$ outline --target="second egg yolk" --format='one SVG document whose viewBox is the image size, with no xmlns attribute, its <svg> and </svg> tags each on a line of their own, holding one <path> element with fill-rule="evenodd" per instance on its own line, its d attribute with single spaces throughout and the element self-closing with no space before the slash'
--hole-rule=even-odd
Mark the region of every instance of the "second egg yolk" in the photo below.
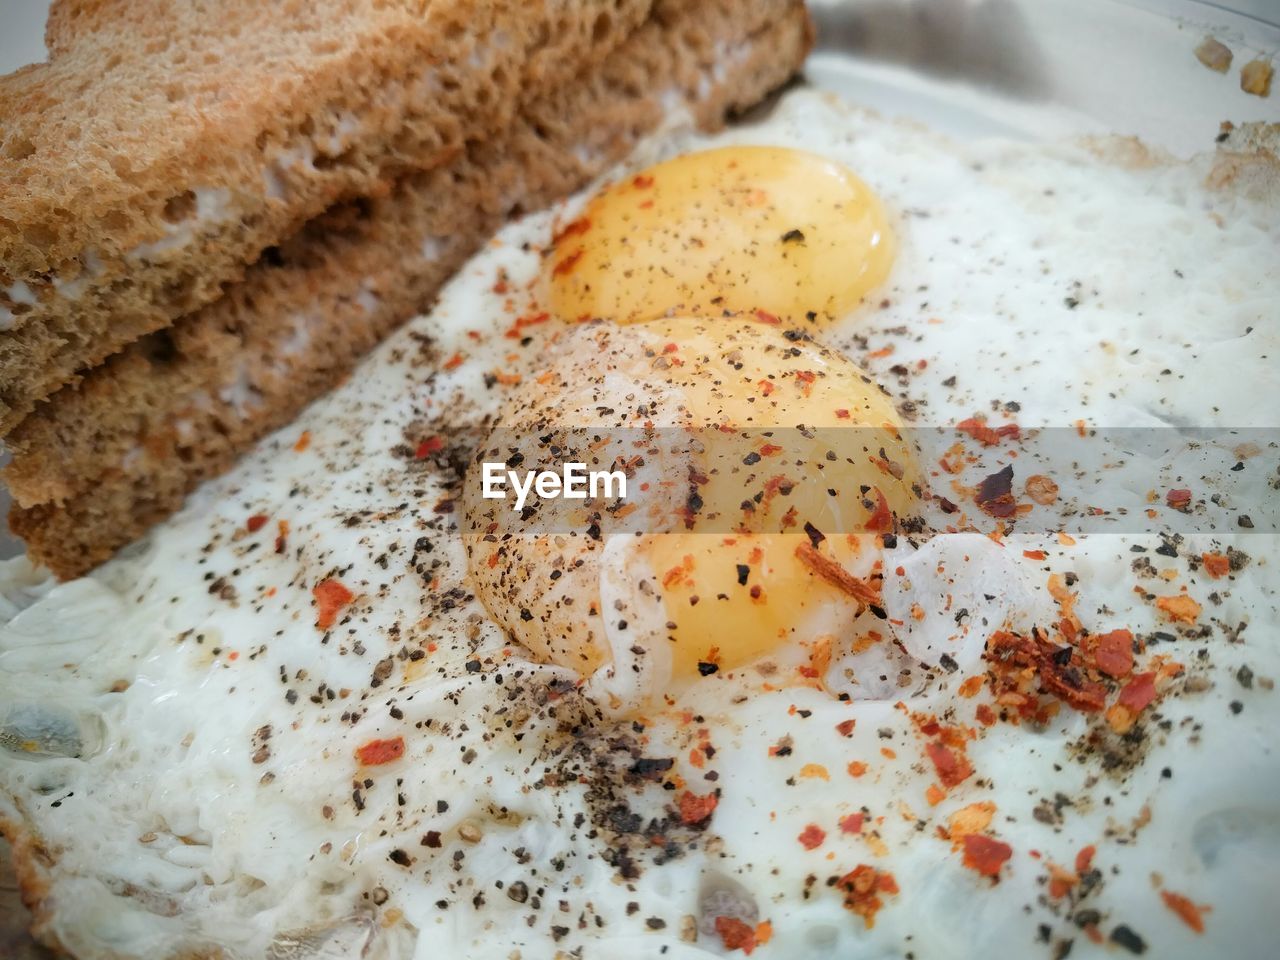
<svg viewBox="0 0 1280 960">
<path fill-rule="evenodd" d="M 735 146 L 682 156 L 627 178 L 595 195 L 579 218 L 560 231 L 550 263 L 552 309 L 565 321 L 607 319 L 625 323 L 642 322 L 675 313 L 713 318 L 729 313 L 762 313 L 791 324 L 837 318 L 850 311 L 887 277 L 894 258 L 894 240 L 881 204 L 871 190 L 849 170 L 823 157 L 786 148 Z"/>
</svg>

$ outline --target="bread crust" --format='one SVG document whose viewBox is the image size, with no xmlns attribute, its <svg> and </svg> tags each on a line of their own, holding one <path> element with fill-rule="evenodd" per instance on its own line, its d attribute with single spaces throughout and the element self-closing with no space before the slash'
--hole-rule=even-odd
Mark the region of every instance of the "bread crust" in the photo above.
<svg viewBox="0 0 1280 960">
<path fill-rule="evenodd" d="M 0 297 L 0 435 L 12 428 L 39 400 L 130 342 L 217 298 L 262 253 L 340 199 L 367 194 L 409 171 L 431 169 L 449 161 L 468 139 L 492 136 L 506 127 L 524 102 L 605 58 L 650 14 L 653 0 L 295 0 L 266 4 L 221 0 L 198 6 L 162 0 L 56 0 L 47 29 L 51 59 L 0 79 Z"/>
<path fill-rule="evenodd" d="M 194 485 L 227 469 L 250 443 L 291 420 L 308 402 L 341 380 L 361 356 L 399 323 L 423 309 L 447 277 L 515 210 L 537 209 L 579 187 L 619 158 L 662 117 L 665 91 L 674 85 L 703 126 L 715 126 L 731 110 L 748 106 L 792 75 L 812 42 L 811 25 L 800 0 L 720 0 L 696 5 L 667 0 L 607 63 L 526 107 L 506 136 L 495 142 L 472 141 L 448 166 L 404 178 L 391 192 L 335 207 L 281 246 L 219 300 L 160 334 L 141 340 L 43 405 L 7 439 L 14 458 L 4 475 L 17 504 L 10 513 L 11 530 L 27 541 L 29 554 L 64 578 L 84 573 L 175 511 Z M 240 416 L 216 399 L 237 385 L 250 391 L 254 407 Z M 284 356 L 280 344 L 297 341 L 297 316 L 314 316 L 306 349 Z M 437 259 L 406 257 L 402 251 L 421 249 L 429 237 Z"/>
</svg>

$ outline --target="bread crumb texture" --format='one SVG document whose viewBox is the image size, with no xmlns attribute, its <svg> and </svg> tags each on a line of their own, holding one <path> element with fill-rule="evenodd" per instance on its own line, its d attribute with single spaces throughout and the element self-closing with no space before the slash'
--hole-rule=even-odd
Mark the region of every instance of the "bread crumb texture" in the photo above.
<svg viewBox="0 0 1280 960">
<path fill-rule="evenodd" d="M 724 0 L 695 4 L 667 0 L 611 56 L 520 107 L 502 135 L 468 139 L 449 161 L 433 169 L 412 171 L 368 195 L 339 202 L 271 249 L 215 302 L 132 345 L 39 405 L 6 439 L 14 459 L 3 475 L 16 502 L 9 521 L 34 558 L 65 578 L 86 572 L 180 507 L 186 494 L 201 481 L 226 470 L 249 444 L 292 419 L 307 403 L 345 377 L 360 357 L 398 324 L 426 307 L 442 283 L 512 214 L 542 207 L 582 186 L 626 155 L 639 138 L 657 125 L 672 102 L 687 104 L 700 126 L 715 127 L 732 111 L 748 107 L 794 74 L 812 42 L 811 24 L 800 0 Z"/>
<path fill-rule="evenodd" d="M 374 194 L 401 175 L 447 164 L 472 140 L 505 130 L 522 104 L 608 56 L 651 13 L 652 0 L 298 0 L 266 4 L 224 0 L 191 5 L 160 0 L 54 0 L 46 33 L 50 59 L 0 79 L 0 211 L 0 433 L 8 430 L 43 397 L 128 343 L 213 300 L 267 249 L 342 198 Z"/>
</svg>

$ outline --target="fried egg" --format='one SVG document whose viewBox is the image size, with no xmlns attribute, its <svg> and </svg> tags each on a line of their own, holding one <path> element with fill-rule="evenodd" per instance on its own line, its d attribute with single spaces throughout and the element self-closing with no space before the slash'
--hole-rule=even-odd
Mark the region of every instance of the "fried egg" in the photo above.
<svg viewBox="0 0 1280 960">
<path fill-rule="evenodd" d="M 1106 956 L 1269 956 L 1278 933 L 1271 903 L 1280 884 L 1276 529 L 1276 387 L 1276 167 L 1239 135 L 1185 164 L 1127 141 L 961 143 L 797 89 L 765 120 L 708 138 L 672 129 L 605 181 L 559 208 L 512 223 L 452 281 L 435 308 L 389 340 L 353 376 L 127 553 L 84 579 L 59 585 L 17 559 L 0 578 L 0 808 L 43 937 L 82 958 L 576 958 Z M 630 472 L 634 495 L 531 505 L 531 514 L 473 494 L 480 462 L 549 467 L 569 454 Z"/>
</svg>

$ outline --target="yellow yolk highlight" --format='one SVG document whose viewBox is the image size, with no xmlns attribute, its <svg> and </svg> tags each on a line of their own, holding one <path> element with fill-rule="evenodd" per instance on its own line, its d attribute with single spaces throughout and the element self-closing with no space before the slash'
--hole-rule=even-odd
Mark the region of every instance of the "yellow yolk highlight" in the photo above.
<svg viewBox="0 0 1280 960">
<path fill-rule="evenodd" d="M 869 537 L 845 536 L 830 538 L 815 548 L 804 534 L 741 535 L 669 534 L 648 537 L 644 546 L 658 577 L 667 614 L 674 678 L 684 681 L 717 670 L 733 670 L 769 655 L 782 645 L 814 642 L 823 634 L 853 619 L 871 597 L 860 599 L 854 581 L 871 591 L 870 577 L 853 577 L 843 585 L 822 576 L 810 550 L 816 551 L 828 564 L 871 570 L 872 558 L 860 555 L 872 549 Z"/>
<path fill-rule="evenodd" d="M 673 314 L 719 317 L 726 312 L 766 314 L 791 323 L 836 318 L 849 312 L 888 276 L 894 257 L 893 236 L 880 201 L 853 172 L 825 158 L 788 148 L 736 146 L 682 156 L 632 176 L 598 193 L 578 218 L 559 233 L 550 263 L 552 312 L 566 320 L 608 319 L 623 323 L 642 322 Z"/>
</svg>

